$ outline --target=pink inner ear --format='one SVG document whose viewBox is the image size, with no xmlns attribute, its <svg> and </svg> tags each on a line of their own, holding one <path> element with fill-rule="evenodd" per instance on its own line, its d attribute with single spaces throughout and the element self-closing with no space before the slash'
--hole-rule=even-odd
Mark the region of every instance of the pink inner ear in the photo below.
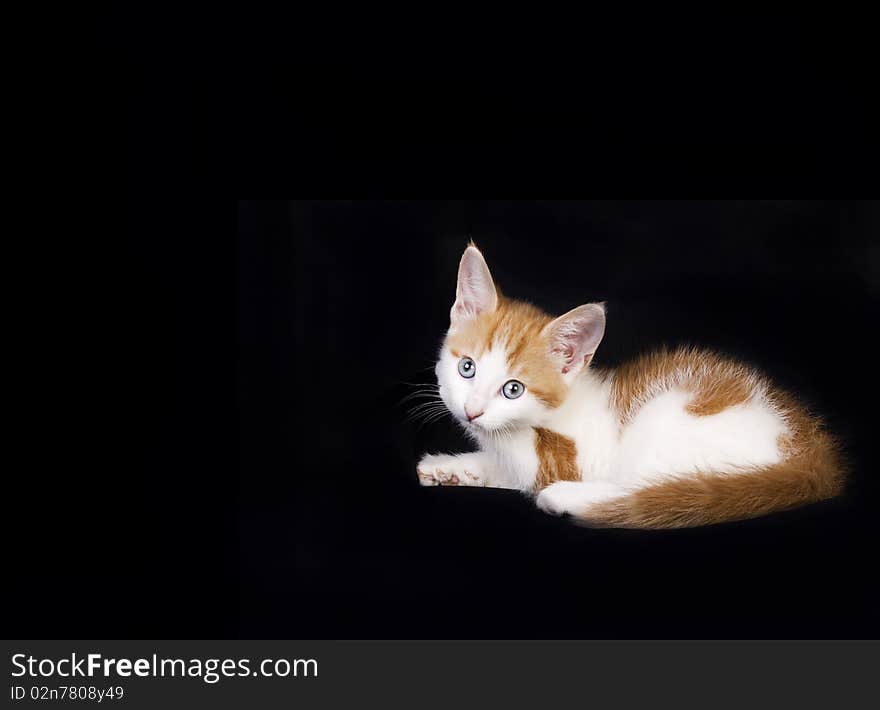
<svg viewBox="0 0 880 710">
<path fill-rule="evenodd" d="M 497 305 L 497 293 L 491 275 L 485 262 L 480 253 L 474 248 L 468 248 L 463 255 L 459 269 L 456 297 L 451 313 L 453 320 L 457 318 L 464 319 L 474 318 L 481 313 L 495 309 Z"/>
<path fill-rule="evenodd" d="M 604 310 L 599 306 L 591 304 L 582 306 L 557 320 L 553 325 L 551 353 L 561 361 L 561 372 L 565 374 L 571 371 L 576 365 L 588 366 L 604 333 Z"/>
<path fill-rule="evenodd" d="M 573 347 L 567 344 L 559 344 L 552 348 L 551 352 L 555 355 L 560 356 L 567 365 L 563 370 L 565 373 L 568 369 L 568 365 L 570 365 L 574 359 L 574 351 Z"/>
<path fill-rule="evenodd" d="M 565 364 L 562 369 L 562 373 L 564 374 L 568 372 L 575 358 L 574 350 L 572 346 L 567 344 L 558 344 L 550 351 L 555 355 L 560 356 Z"/>
<path fill-rule="evenodd" d="M 564 352 L 566 359 L 565 360 L 567 364 L 561 370 L 562 374 L 565 374 L 569 372 L 571 368 L 571 361 L 574 359 L 573 352 L 568 348 L 558 351 L 560 352 Z M 585 354 L 583 360 L 583 366 L 586 367 L 588 366 L 593 356 L 592 354 Z"/>
</svg>

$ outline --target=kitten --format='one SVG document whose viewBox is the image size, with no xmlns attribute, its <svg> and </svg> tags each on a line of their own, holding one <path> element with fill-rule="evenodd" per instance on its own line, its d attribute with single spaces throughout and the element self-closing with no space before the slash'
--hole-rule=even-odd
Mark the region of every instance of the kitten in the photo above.
<svg viewBox="0 0 880 710">
<path fill-rule="evenodd" d="M 422 485 L 461 485 L 503 487 L 536 494 L 537 507 L 551 514 L 568 514 L 593 525 L 638 528 L 677 528 L 748 518 L 832 497 L 843 489 L 844 472 L 835 441 L 804 408 L 749 367 L 707 351 L 688 349 L 654 352 L 610 372 L 589 367 L 606 329 L 604 304 L 585 304 L 555 319 L 531 305 L 501 296 L 480 251 L 471 243 L 461 259 L 450 327 L 435 368 L 441 400 L 479 446 L 477 453 L 424 456 L 416 468 Z"/>
</svg>

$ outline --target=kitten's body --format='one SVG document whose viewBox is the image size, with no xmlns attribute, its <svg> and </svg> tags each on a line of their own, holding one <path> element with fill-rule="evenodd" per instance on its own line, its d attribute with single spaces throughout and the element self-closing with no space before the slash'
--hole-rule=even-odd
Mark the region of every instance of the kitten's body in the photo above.
<svg viewBox="0 0 880 710">
<path fill-rule="evenodd" d="M 678 527 L 751 517 L 834 496 L 842 487 L 843 473 L 834 442 L 817 420 L 750 368 L 708 352 L 684 349 L 654 353 L 611 372 L 588 368 L 604 331 L 604 306 L 585 305 L 555 320 L 531 306 L 501 297 L 480 254 L 472 245 L 463 255 L 451 325 L 436 368 L 442 400 L 480 446 L 480 452 L 455 456 L 426 456 L 418 466 L 422 483 L 496 486 L 536 493 L 538 507 L 556 514 L 568 513 L 593 524 L 632 527 Z M 510 381 L 524 386 L 524 392 L 510 399 L 503 392 Z M 471 362 L 475 373 L 461 374 L 460 362 Z"/>
</svg>

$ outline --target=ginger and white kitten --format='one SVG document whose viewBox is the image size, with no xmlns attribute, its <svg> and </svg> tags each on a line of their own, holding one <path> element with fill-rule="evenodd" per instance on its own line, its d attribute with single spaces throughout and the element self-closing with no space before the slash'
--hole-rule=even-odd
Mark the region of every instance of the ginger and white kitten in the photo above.
<svg viewBox="0 0 880 710">
<path fill-rule="evenodd" d="M 844 470 L 834 440 L 804 408 L 749 367 L 710 352 L 690 349 L 655 352 L 614 370 L 598 371 L 590 365 L 606 329 L 603 304 L 586 304 L 555 319 L 529 304 L 504 298 L 496 288 L 482 253 L 471 243 L 462 256 L 451 323 L 436 366 L 440 398 L 479 446 L 479 452 L 456 455 L 425 455 L 417 467 L 423 485 L 471 485 L 510 488 L 536 494 L 537 507 L 552 514 L 569 514 L 593 525 L 644 528 L 684 527 L 752 517 L 835 496 L 843 488 Z"/>
</svg>

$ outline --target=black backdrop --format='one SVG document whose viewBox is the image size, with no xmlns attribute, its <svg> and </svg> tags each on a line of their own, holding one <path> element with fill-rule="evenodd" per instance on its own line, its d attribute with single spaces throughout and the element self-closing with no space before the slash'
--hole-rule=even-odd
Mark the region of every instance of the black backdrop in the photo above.
<svg viewBox="0 0 880 710">
<path fill-rule="evenodd" d="M 9 482 L 23 484 L 11 498 L 9 637 L 547 638 L 875 637 L 880 627 L 873 574 L 877 520 L 875 338 L 879 292 L 877 238 L 878 202 L 715 201 L 656 202 L 436 201 L 251 202 L 208 205 L 195 217 L 191 200 L 162 201 L 141 197 L 129 206 L 126 247 L 110 247 L 86 269 L 76 262 L 55 259 L 78 283 L 51 307 L 62 317 L 35 322 L 52 340 L 39 355 L 40 379 L 23 380 L 30 389 L 38 438 Z M 765 518 L 693 530 L 654 532 L 585 529 L 538 512 L 527 499 L 511 491 L 418 487 L 413 466 L 424 451 L 463 451 L 466 442 L 448 418 L 424 427 L 406 420 L 408 383 L 431 382 L 431 364 L 447 325 L 459 255 L 470 237 L 479 244 L 503 290 L 556 313 L 593 299 L 608 301 L 608 328 L 595 362 L 608 367 L 658 344 L 694 343 L 712 347 L 748 360 L 803 397 L 839 434 L 853 463 L 853 483 L 844 498 Z"/>
<path fill-rule="evenodd" d="M 247 635 L 409 637 L 829 637 L 876 635 L 878 618 L 870 577 L 869 521 L 876 508 L 876 481 L 868 451 L 874 417 L 863 386 L 871 376 L 873 353 L 865 343 L 877 315 L 876 203 L 802 202 L 356 202 L 241 204 L 239 210 L 239 342 L 241 631 Z M 448 419 L 422 427 L 406 422 L 408 383 L 433 382 L 430 366 L 448 322 L 458 259 L 469 236 L 483 249 L 499 285 L 511 296 L 529 299 L 555 314 L 593 299 L 608 301 L 608 329 L 596 363 L 608 367 L 658 344 L 694 343 L 720 349 L 754 363 L 827 416 L 857 463 L 852 488 L 844 499 L 754 521 L 679 532 L 592 531 L 541 515 L 517 493 L 491 490 L 418 488 L 412 469 L 423 451 L 466 451 L 465 440 Z"/>
</svg>

